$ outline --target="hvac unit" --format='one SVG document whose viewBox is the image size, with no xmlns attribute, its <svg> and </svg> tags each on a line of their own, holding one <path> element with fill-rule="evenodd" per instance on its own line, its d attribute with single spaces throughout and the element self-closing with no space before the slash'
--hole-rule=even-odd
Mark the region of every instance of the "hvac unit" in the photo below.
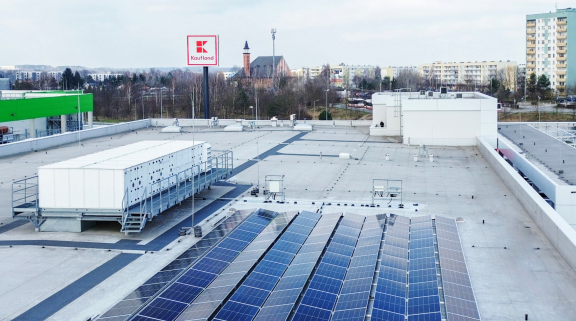
<svg viewBox="0 0 576 321">
<path fill-rule="evenodd" d="M 205 142 L 181 141 L 143 141 L 132 144 L 44 166 L 38 168 L 39 200 L 39 206 L 43 211 L 68 210 L 74 211 L 80 209 L 87 212 L 117 212 L 140 202 L 144 197 L 148 197 L 174 183 L 170 180 L 162 180 L 194 167 L 194 175 L 211 170 L 211 145 Z M 192 171 L 188 171 L 186 175 L 190 176 Z M 178 179 L 188 179 L 188 177 L 181 177 Z"/>
</svg>

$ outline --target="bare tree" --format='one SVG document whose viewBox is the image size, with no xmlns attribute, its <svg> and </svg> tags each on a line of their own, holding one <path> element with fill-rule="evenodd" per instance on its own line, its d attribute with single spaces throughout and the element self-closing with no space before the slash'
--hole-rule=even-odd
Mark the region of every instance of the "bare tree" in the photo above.
<svg viewBox="0 0 576 321">
<path fill-rule="evenodd" d="M 404 69 L 399 72 L 397 77 L 395 78 L 397 88 L 409 88 L 413 91 L 417 90 L 421 87 L 422 81 L 421 77 L 420 77 L 419 73 L 411 69 Z"/>
</svg>

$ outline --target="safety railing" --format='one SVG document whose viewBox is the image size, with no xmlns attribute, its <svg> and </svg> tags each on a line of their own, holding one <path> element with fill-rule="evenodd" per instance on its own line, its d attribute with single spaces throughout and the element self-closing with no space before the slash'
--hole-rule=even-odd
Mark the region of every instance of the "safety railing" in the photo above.
<svg viewBox="0 0 576 321">
<path fill-rule="evenodd" d="M 12 183 L 12 216 L 13 218 L 20 214 L 24 212 L 31 212 L 30 209 L 34 214 L 32 215 L 37 215 L 39 206 L 38 201 L 38 176 L 34 176 L 32 177 L 23 179 L 16 181 Z"/>
</svg>

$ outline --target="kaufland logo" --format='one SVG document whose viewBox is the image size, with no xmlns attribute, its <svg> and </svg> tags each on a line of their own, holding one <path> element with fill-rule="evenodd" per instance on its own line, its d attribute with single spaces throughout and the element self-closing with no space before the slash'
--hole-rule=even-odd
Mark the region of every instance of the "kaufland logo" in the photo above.
<svg viewBox="0 0 576 321">
<path fill-rule="evenodd" d="M 202 36 L 188 36 L 188 65 L 203 66 L 218 66 L 218 35 L 204 35 Z"/>
<path fill-rule="evenodd" d="M 196 41 L 196 52 L 199 53 L 208 53 L 204 47 L 206 45 L 207 41 Z"/>
</svg>

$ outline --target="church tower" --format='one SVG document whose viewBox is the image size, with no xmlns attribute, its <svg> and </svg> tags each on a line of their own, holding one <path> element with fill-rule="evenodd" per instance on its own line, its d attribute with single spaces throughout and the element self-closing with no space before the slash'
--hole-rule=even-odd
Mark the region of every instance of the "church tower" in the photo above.
<svg viewBox="0 0 576 321">
<path fill-rule="evenodd" d="M 246 77 L 250 77 L 250 58 L 249 47 L 247 41 L 245 43 L 243 57 L 243 62 L 244 72 Z"/>
</svg>

